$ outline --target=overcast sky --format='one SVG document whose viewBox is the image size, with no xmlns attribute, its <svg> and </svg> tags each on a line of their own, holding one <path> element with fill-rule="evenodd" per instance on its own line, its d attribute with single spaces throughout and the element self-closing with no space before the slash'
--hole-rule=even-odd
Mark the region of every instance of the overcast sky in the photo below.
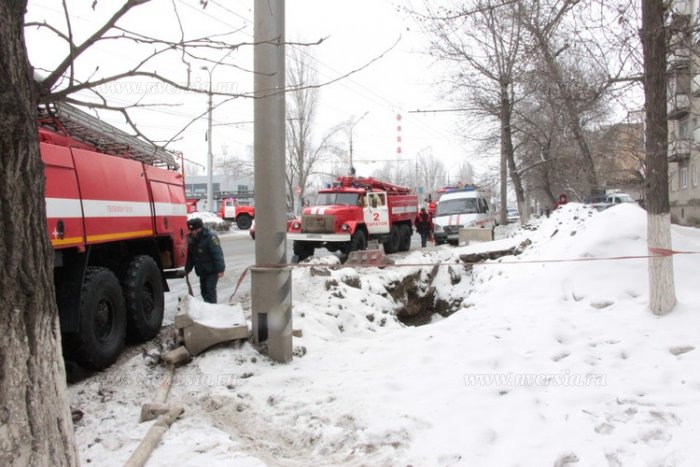
<svg viewBox="0 0 700 467">
<path fill-rule="evenodd" d="M 322 45 L 307 49 L 320 82 L 332 80 L 371 61 L 398 42 L 383 58 L 361 72 L 321 89 L 317 135 L 341 122 L 367 115 L 355 126 L 353 134 L 353 154 L 359 174 L 368 174 L 381 164 L 357 162 L 401 159 L 401 163 L 413 163 L 417 152 L 427 147 L 456 173 L 459 162 L 471 155 L 467 142 L 456 133 L 454 122 L 458 115 L 447 113 L 412 113 L 417 109 L 443 109 L 455 107 L 451 103 L 440 100 L 439 68 L 426 52 L 426 41 L 413 22 L 397 10 L 405 1 L 379 0 L 293 0 L 286 3 L 286 34 L 288 40 L 312 41 L 327 38 Z M 101 90 L 118 104 L 140 100 L 178 105 L 142 111 L 135 114 L 140 126 L 154 139 L 168 139 L 190 119 L 207 112 L 207 96 L 151 92 L 146 96 L 144 90 L 131 82 L 120 86 Z M 174 0 L 187 31 L 203 35 L 239 29 L 234 40 L 251 41 L 253 34 L 253 0 L 237 2 L 210 0 L 206 9 L 202 9 L 196 0 Z M 248 123 L 252 118 L 252 100 L 240 99 L 214 109 L 213 153 L 249 155 L 253 138 L 252 125 Z M 137 8 L 120 23 L 132 29 L 144 32 L 177 34 L 177 25 L 170 0 L 155 0 L 150 4 Z M 100 45 L 82 60 L 79 71 L 85 78 L 97 69 L 96 74 L 122 69 L 140 54 L 135 47 L 113 42 Z M 96 29 L 115 9 L 114 2 L 99 1 L 94 12 L 88 6 L 69 2 L 75 36 L 84 37 Z M 50 69 L 67 49 L 51 35 L 39 34 L 32 30 L 27 33 L 30 58 L 35 66 Z M 187 158 L 204 164 L 206 159 L 206 115 L 191 126 L 172 147 L 183 151 Z M 220 66 L 211 73 L 214 86 L 222 86 L 241 92 L 252 91 L 252 75 Z M 27 20 L 46 20 L 52 24 L 64 25 L 60 3 L 53 0 L 30 0 Z M 252 69 L 252 49 L 243 47 L 232 53 L 242 68 Z M 158 72 L 182 73 L 182 62 L 172 58 L 158 63 Z M 209 73 L 196 67 L 189 78 L 202 87 L 208 86 Z M 105 115 L 105 119 L 118 123 L 122 117 Z M 397 139 L 400 135 L 402 153 L 397 157 Z M 400 133 L 397 128 L 397 114 L 402 116 Z"/>
</svg>

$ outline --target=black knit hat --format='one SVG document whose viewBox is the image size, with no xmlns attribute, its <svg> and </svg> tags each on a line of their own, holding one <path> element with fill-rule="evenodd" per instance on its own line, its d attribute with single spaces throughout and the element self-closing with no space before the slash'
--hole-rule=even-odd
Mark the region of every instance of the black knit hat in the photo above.
<svg viewBox="0 0 700 467">
<path fill-rule="evenodd" d="M 202 228 L 203 226 L 203 222 L 201 218 L 196 217 L 188 220 L 187 221 L 188 228 L 191 230 L 193 229 Z"/>
</svg>

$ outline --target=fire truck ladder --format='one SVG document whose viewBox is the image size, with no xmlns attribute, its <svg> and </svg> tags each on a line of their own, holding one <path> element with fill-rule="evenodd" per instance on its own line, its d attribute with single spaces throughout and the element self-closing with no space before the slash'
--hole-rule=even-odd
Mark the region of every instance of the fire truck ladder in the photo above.
<svg viewBox="0 0 700 467">
<path fill-rule="evenodd" d="M 54 103 L 39 106 L 39 120 L 41 124 L 53 126 L 58 130 L 95 147 L 98 151 L 108 154 L 132 159 L 155 166 L 165 166 L 169 169 L 175 170 L 179 168 L 178 158 L 182 158 L 182 154 L 173 151 L 169 151 L 140 139 L 121 130 L 107 123 L 92 115 L 66 103 Z"/>
</svg>

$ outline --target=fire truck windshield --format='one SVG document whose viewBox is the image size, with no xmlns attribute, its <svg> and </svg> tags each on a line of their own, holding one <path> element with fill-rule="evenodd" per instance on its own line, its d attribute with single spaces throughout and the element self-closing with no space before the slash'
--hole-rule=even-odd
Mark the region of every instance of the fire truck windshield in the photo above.
<svg viewBox="0 0 700 467">
<path fill-rule="evenodd" d="M 462 198 L 460 199 L 442 200 L 438 203 L 436 215 L 437 216 L 456 214 L 461 214 L 478 213 L 477 198 Z"/>
<path fill-rule="evenodd" d="M 359 197 L 358 193 L 336 193 L 319 193 L 316 204 L 317 206 L 330 205 L 352 205 L 357 206 L 358 204 Z"/>
</svg>

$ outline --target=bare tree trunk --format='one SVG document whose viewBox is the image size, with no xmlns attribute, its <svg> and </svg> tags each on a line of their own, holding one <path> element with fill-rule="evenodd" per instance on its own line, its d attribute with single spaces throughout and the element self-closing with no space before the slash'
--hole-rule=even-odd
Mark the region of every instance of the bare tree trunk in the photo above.
<svg viewBox="0 0 700 467">
<path fill-rule="evenodd" d="M 560 93 L 574 138 L 583 158 L 586 181 L 588 182 L 591 195 L 595 196 L 598 194 L 599 186 L 596 174 L 592 155 L 581 126 L 579 113 L 574 105 L 573 100 L 569 87 L 564 81 L 560 68 L 551 50 L 548 42 L 541 29 L 535 25 L 528 25 L 528 28 L 534 35 L 548 70 Z"/>
<path fill-rule="evenodd" d="M 502 225 L 508 224 L 508 153 L 506 137 L 505 136 L 507 128 L 510 128 L 510 123 L 509 118 L 504 107 L 504 100 L 508 101 L 503 95 L 503 89 L 501 88 L 500 118 L 501 120 L 501 209 L 498 214 L 498 223 Z M 512 140 L 511 143 L 511 154 L 513 150 Z M 514 171 L 511 167 L 511 173 Z"/>
<path fill-rule="evenodd" d="M 64 365 L 61 352 L 58 318 L 52 277 L 53 255 L 46 233 L 43 166 L 40 159 L 36 121 L 37 95 L 23 40 L 23 23 L 26 1 L 0 2 L 0 178 L 0 207 L 3 223 L 0 233 L 0 332 L 0 397 L 3 407 L 0 411 L 0 465 L 77 465 L 78 461 L 67 395 Z"/>
<path fill-rule="evenodd" d="M 543 179 L 544 184 L 543 189 L 548 198 L 549 202 L 549 207 L 550 209 L 554 206 L 557 201 L 557 198 L 552 190 L 552 187 L 550 173 L 550 169 L 548 165 L 544 165 L 543 170 Z"/>
<path fill-rule="evenodd" d="M 665 8 L 663 0 L 642 0 L 642 27 L 640 32 L 644 58 L 644 81 L 646 124 L 646 154 L 647 176 L 646 180 L 648 224 L 647 228 L 648 244 L 650 248 L 671 249 L 670 212 L 668 185 L 667 139 L 668 133 L 667 121 L 666 66 L 667 42 L 664 21 Z M 674 308 L 676 302 L 672 256 L 649 258 L 649 307 L 654 314 L 661 315 L 668 313 Z"/>
<path fill-rule="evenodd" d="M 505 142 L 501 138 L 500 176 L 500 200 L 499 223 L 501 225 L 507 225 L 507 159 L 506 153 L 503 147 Z"/>
<path fill-rule="evenodd" d="M 521 220 L 523 224 L 527 223 L 529 219 L 529 213 L 526 205 L 524 191 L 521 176 L 516 167 L 512 136 L 512 100 L 509 94 L 508 83 L 501 83 L 500 113 L 501 121 L 501 150 L 505 155 L 508 165 L 508 169 L 512 181 Z M 502 209 L 500 214 L 501 216 L 500 220 L 503 224 L 507 224 L 507 214 L 506 209 Z"/>
</svg>

